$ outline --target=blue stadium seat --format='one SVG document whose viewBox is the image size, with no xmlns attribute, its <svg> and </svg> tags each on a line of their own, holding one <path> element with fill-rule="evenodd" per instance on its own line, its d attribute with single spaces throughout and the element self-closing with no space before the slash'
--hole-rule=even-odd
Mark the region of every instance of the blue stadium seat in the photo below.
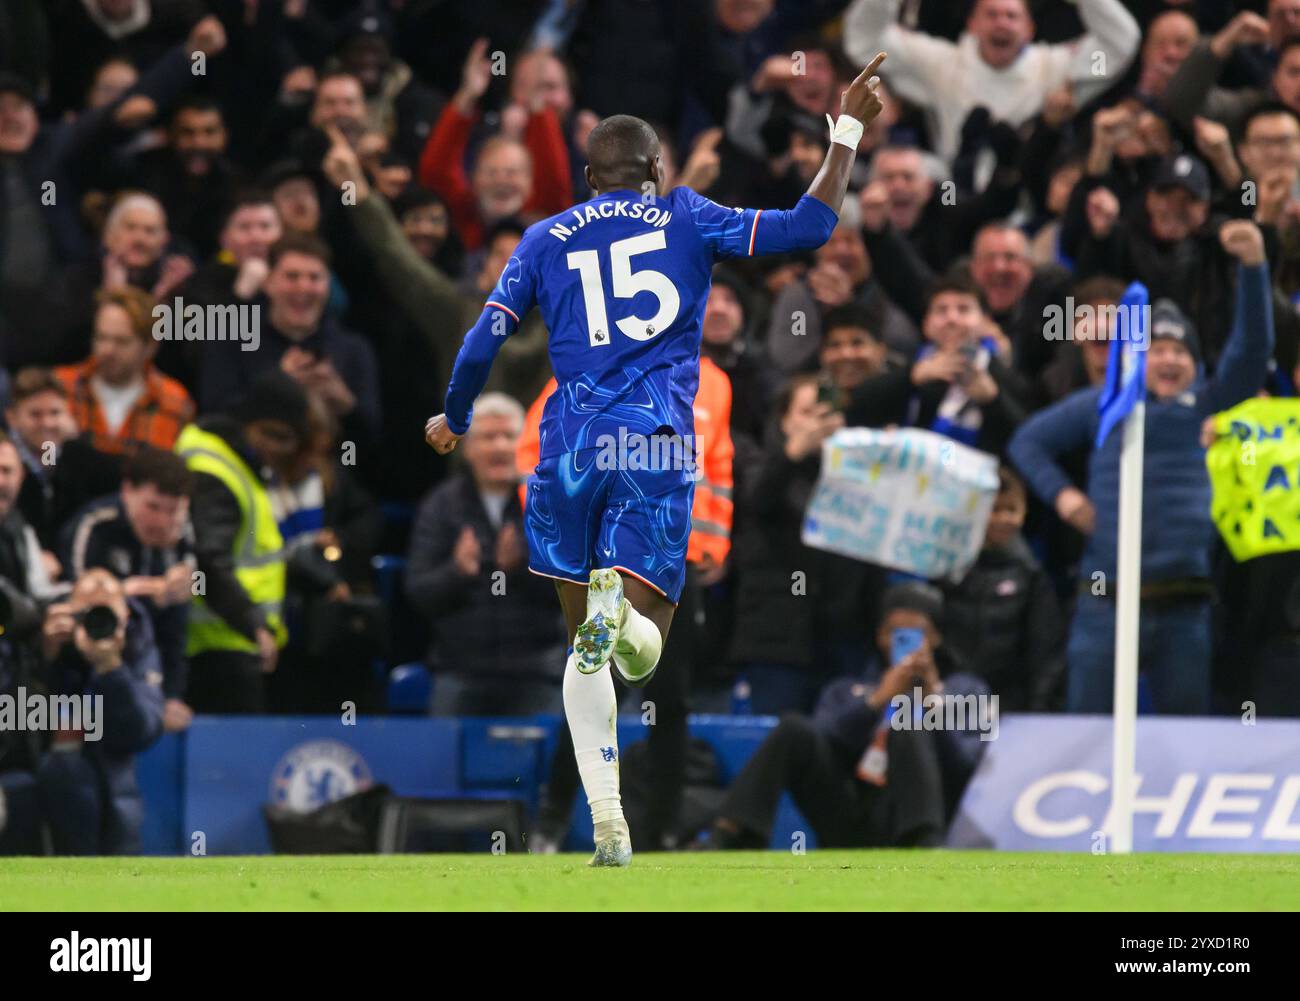
<svg viewBox="0 0 1300 1001">
<path fill-rule="evenodd" d="M 404 556 L 393 554 L 378 554 L 371 559 L 375 590 L 389 613 L 389 638 L 388 660 L 379 664 L 380 674 L 387 674 L 390 667 L 411 661 L 424 655 L 428 647 L 430 638 L 426 621 L 407 603 L 404 592 L 404 580 L 408 562 Z"/>
<path fill-rule="evenodd" d="M 407 560 L 402 556 L 390 554 L 379 554 L 372 557 L 371 566 L 375 573 L 375 584 L 377 592 L 387 605 L 394 605 L 402 594 L 402 580 Z"/>
<path fill-rule="evenodd" d="M 431 673 L 423 663 L 415 662 L 401 665 L 392 669 L 388 677 L 387 701 L 389 711 L 395 713 L 427 714 L 430 708 L 433 679 Z"/>
</svg>

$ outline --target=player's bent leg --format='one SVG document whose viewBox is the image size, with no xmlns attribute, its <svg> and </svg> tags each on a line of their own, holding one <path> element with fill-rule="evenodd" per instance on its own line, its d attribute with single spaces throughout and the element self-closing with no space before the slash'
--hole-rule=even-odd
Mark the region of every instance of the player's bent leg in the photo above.
<svg viewBox="0 0 1300 1001">
<path fill-rule="evenodd" d="M 598 569 L 590 572 L 586 601 L 586 615 L 575 631 L 574 646 L 577 669 L 583 673 L 591 674 L 601 670 L 609 661 L 616 649 L 624 617 L 624 592 L 622 579 L 616 571 L 608 569 Z"/>
<path fill-rule="evenodd" d="M 624 596 L 621 621 L 613 652 L 613 661 L 621 676 L 630 686 L 643 687 L 652 679 L 659 661 L 676 606 L 654 588 L 634 576 L 623 576 L 622 585 Z"/>
<path fill-rule="evenodd" d="M 596 850 L 589 864 L 596 866 L 626 866 L 631 860 L 630 836 L 621 805 L 616 725 L 617 719 L 617 701 L 611 674 L 603 665 L 593 673 L 579 671 L 576 652 L 571 652 L 567 661 L 562 685 L 565 713 L 573 742 L 575 758 L 591 812 L 595 833 Z M 585 618 L 589 589 L 572 582 L 556 582 L 570 636 L 575 636 Z"/>
</svg>

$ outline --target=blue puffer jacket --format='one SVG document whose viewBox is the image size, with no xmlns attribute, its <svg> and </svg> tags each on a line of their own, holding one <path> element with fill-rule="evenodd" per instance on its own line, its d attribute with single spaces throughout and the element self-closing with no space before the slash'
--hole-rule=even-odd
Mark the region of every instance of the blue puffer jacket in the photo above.
<svg viewBox="0 0 1300 1001">
<path fill-rule="evenodd" d="M 1142 580 L 1148 582 L 1209 577 L 1214 527 L 1210 516 L 1211 488 L 1199 435 L 1204 418 L 1252 397 L 1264 385 L 1274 340 L 1269 269 L 1267 264 L 1256 267 L 1240 266 L 1233 328 L 1213 379 L 1198 378 L 1186 392 L 1166 401 L 1147 395 L 1144 447 L 1142 550 Z M 1051 506 L 1060 491 L 1072 485 L 1057 459 L 1094 441 L 1099 421 L 1097 387 L 1080 390 L 1032 417 L 1018 429 L 1009 446 L 1009 456 L 1039 498 Z M 1086 493 L 1096 509 L 1095 529 L 1087 544 L 1081 565 L 1084 574 L 1102 571 L 1113 582 L 1117 560 L 1119 461 L 1123 434 L 1117 426 L 1091 455 Z"/>
</svg>

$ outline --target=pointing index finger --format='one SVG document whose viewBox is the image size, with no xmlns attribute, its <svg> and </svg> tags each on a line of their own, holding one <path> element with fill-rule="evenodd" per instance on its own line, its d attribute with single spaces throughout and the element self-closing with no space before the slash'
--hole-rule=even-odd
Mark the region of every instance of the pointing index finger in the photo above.
<svg viewBox="0 0 1300 1001">
<path fill-rule="evenodd" d="M 871 77 L 875 74 L 887 58 L 886 52 L 880 52 L 862 71 L 858 76 L 854 83 L 869 81 Z"/>
<path fill-rule="evenodd" d="M 332 143 L 337 146 L 341 145 L 350 148 L 348 141 L 336 124 L 332 123 L 324 123 L 323 130 Z"/>
</svg>

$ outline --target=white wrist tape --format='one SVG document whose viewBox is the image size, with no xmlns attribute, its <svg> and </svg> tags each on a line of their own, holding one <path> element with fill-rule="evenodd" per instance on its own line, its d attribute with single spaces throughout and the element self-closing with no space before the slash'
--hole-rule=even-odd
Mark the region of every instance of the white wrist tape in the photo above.
<svg viewBox="0 0 1300 1001">
<path fill-rule="evenodd" d="M 827 120 L 831 128 L 831 141 L 845 146 L 856 151 L 864 131 L 863 123 L 842 113 L 837 120 L 833 121 L 828 113 Z"/>
</svg>

